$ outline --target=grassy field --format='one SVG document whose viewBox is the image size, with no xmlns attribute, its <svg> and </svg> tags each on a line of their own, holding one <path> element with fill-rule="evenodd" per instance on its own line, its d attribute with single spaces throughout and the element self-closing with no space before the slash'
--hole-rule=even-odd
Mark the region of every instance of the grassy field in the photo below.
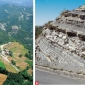
<svg viewBox="0 0 85 85">
<path fill-rule="evenodd" d="M 13 52 L 13 57 L 12 57 L 8 55 L 7 56 L 9 57 L 7 57 L 10 62 L 12 60 L 16 62 L 16 65 L 15 66 L 19 68 L 21 71 L 27 69 L 28 74 L 30 74 L 32 77 L 33 73 L 33 68 L 32 70 L 33 65 L 33 61 L 28 59 L 29 58 L 25 57 L 25 54 L 29 52 L 29 50 L 25 49 L 23 45 L 22 45 L 17 42 L 10 42 L 12 43 L 8 44 L 5 46 L 3 47 L 6 48 L 8 50 Z M 0 56 L 0 67 L 6 68 L 7 71 L 14 73 L 18 73 L 11 65 L 10 63 L 9 63 Z M 7 76 L 2 74 L 0 74 L 0 85 L 3 85 L 3 82 L 6 80 Z M 21 57 L 18 55 L 22 54 L 22 56 Z M 26 68 L 28 67 L 29 69 Z"/>
<path fill-rule="evenodd" d="M 13 57 L 11 57 L 9 56 L 8 58 L 10 61 L 13 60 L 16 62 L 16 66 L 20 68 L 20 70 L 24 70 L 27 66 L 32 67 L 32 60 L 27 59 L 25 56 L 25 54 L 29 52 L 29 50 L 24 48 L 25 47 L 17 42 L 11 42 L 11 43 L 5 46 L 4 48 L 5 48 L 12 51 L 13 53 Z M 13 72 L 17 72 L 12 70 L 14 69 L 12 68 L 7 64 L 6 64 L 7 70 L 9 70 Z M 32 70 L 30 68 L 29 73 L 32 73 Z M 22 57 L 20 59 L 19 55 L 22 54 Z M 29 61 L 29 62 L 28 63 L 28 61 Z"/>
<path fill-rule="evenodd" d="M 5 63 L 6 69 L 6 70 L 10 72 L 17 73 L 17 72 L 8 62 L 6 65 Z"/>
<path fill-rule="evenodd" d="M 4 85 L 3 84 L 7 77 L 7 75 L 1 74 L 0 75 L 0 85 Z"/>
<path fill-rule="evenodd" d="M 17 73 L 17 71 L 6 61 L 0 56 L 0 63 L 1 61 L 4 65 L 7 71 L 8 70 L 10 72 Z"/>
<path fill-rule="evenodd" d="M 1 60 L 0 62 L 0 67 L 5 69 L 5 66 L 3 62 Z"/>
<path fill-rule="evenodd" d="M 24 46 L 17 42 L 11 42 L 11 43 L 5 46 L 4 48 L 8 48 L 7 49 L 12 51 L 14 54 L 14 56 L 19 56 L 19 54 L 22 54 L 24 57 L 25 53 L 26 53 L 30 50 L 24 48 Z"/>
</svg>

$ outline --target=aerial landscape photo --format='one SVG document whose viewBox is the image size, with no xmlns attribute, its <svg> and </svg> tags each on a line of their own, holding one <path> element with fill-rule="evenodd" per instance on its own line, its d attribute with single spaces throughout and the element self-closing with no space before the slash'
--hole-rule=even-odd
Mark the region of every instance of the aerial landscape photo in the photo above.
<svg viewBox="0 0 85 85">
<path fill-rule="evenodd" d="M 76 3 L 76 0 L 40 0 L 36 0 L 35 2 L 36 6 L 35 8 L 36 12 L 35 19 L 36 19 L 35 26 L 35 81 L 40 85 L 64 85 L 68 84 L 67 85 L 71 84 L 76 85 L 76 84 L 81 85 L 85 85 L 85 1 L 83 0 L 78 0 Z"/>
<path fill-rule="evenodd" d="M 33 85 L 33 1 L 31 0 L 0 0 L 0 85 Z"/>
</svg>

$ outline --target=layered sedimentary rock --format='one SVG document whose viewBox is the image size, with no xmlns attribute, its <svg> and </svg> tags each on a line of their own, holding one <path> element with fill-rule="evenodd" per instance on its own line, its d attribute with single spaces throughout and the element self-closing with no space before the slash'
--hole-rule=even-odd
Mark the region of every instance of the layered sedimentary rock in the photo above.
<svg viewBox="0 0 85 85">
<path fill-rule="evenodd" d="M 68 11 L 68 10 L 64 12 L 58 17 L 57 16 L 56 20 L 49 22 L 48 23 L 44 25 L 44 27 L 42 31 L 42 34 L 37 38 L 35 44 L 36 42 L 35 53 L 36 65 L 46 66 L 51 68 L 67 70 L 67 71 L 80 72 L 84 73 L 85 71 L 85 5 L 84 5 L 79 8 L 72 11 Z"/>
</svg>

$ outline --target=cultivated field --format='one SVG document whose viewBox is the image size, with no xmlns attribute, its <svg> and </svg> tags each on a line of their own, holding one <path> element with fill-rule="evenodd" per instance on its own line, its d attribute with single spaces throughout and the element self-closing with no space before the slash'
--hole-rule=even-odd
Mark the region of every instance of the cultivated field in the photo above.
<svg viewBox="0 0 85 85">
<path fill-rule="evenodd" d="M 3 85 L 3 82 L 6 80 L 7 76 L 3 74 L 0 74 L 0 85 Z"/>
<path fill-rule="evenodd" d="M 13 60 L 16 62 L 16 66 L 21 70 L 23 70 L 28 66 L 30 68 L 32 67 L 32 61 L 25 57 L 25 54 L 29 52 L 29 50 L 25 49 L 23 45 L 22 45 L 17 42 L 11 42 L 11 43 L 3 47 L 6 48 L 8 50 L 12 51 L 13 55 L 13 57 L 9 56 L 8 58 L 10 61 Z M 14 72 L 16 72 L 9 64 L 5 64 L 7 68 L 7 70 Z M 30 75 L 31 73 L 32 75 L 32 69 L 29 69 L 28 71 Z M 22 55 L 23 56 L 19 57 L 20 53 Z M 6 63 L 6 62 L 5 61 L 5 63 Z"/>
</svg>

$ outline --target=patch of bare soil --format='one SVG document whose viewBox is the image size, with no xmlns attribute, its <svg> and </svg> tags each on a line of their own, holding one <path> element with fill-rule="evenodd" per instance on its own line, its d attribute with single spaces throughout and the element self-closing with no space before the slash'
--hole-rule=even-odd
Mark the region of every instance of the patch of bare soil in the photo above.
<svg viewBox="0 0 85 85">
<path fill-rule="evenodd" d="M 3 74 L 0 74 L 0 85 L 3 85 L 4 81 L 6 80 L 7 76 Z"/>
</svg>

